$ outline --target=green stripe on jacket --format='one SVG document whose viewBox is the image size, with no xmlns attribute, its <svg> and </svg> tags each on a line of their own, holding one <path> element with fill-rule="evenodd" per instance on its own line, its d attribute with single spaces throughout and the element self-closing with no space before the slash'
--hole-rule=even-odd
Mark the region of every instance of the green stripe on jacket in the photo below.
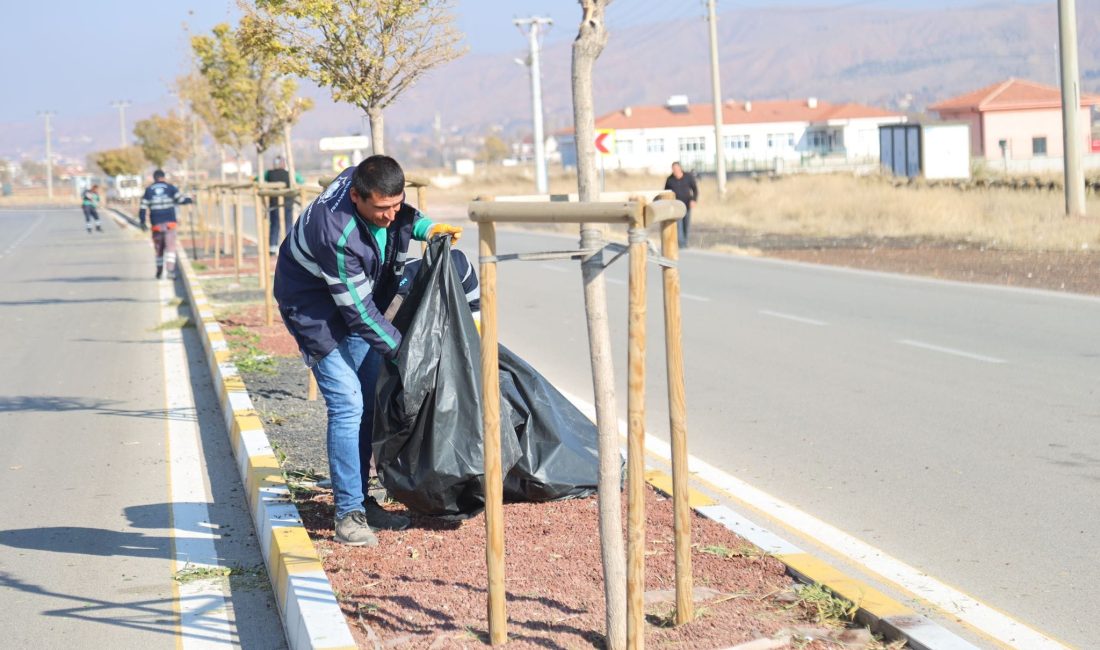
<svg viewBox="0 0 1100 650">
<path fill-rule="evenodd" d="M 379 336 L 392 349 L 397 348 L 396 343 L 390 335 L 377 323 L 369 317 L 356 288 L 350 281 L 347 273 L 345 249 L 347 241 L 351 233 L 356 227 L 356 222 L 354 218 L 348 222 L 337 244 L 337 249 L 336 253 L 339 278 L 348 290 L 358 311 L 361 320 Z"/>
</svg>

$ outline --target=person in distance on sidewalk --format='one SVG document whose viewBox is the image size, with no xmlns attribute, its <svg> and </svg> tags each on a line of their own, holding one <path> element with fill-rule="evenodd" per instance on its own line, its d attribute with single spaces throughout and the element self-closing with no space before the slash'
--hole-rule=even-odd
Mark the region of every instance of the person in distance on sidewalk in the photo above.
<svg viewBox="0 0 1100 650">
<path fill-rule="evenodd" d="M 402 336 L 383 313 L 397 293 L 411 240 L 426 241 L 436 235 L 448 235 L 456 242 L 463 229 L 435 223 L 404 201 L 405 176 L 396 159 L 376 154 L 343 171 L 303 212 L 280 246 L 274 277 L 274 295 L 287 330 L 293 335 L 324 396 L 328 413 L 327 446 L 335 506 L 335 540 L 353 546 L 376 546 L 375 529 L 405 529 L 410 523 L 408 517 L 386 511 L 368 493 L 375 387 L 381 362 L 395 360 Z"/>
<path fill-rule="evenodd" d="M 176 231 L 178 226 L 175 205 L 192 203 L 192 199 L 183 195 L 178 188 L 165 182 L 165 172 L 157 168 L 153 175 L 154 182 L 146 188 L 140 205 L 139 216 L 140 225 L 143 231 L 151 229 L 156 258 L 156 278 L 161 279 L 166 265 L 169 279 L 174 278 Z M 146 226 L 146 216 L 148 212 L 150 226 Z"/>
<path fill-rule="evenodd" d="M 100 218 L 97 211 L 97 207 L 100 201 L 100 196 L 98 192 L 99 186 L 94 184 L 82 192 L 82 208 L 85 220 L 86 231 L 90 234 L 94 225 L 96 231 L 102 231 Z"/>
</svg>

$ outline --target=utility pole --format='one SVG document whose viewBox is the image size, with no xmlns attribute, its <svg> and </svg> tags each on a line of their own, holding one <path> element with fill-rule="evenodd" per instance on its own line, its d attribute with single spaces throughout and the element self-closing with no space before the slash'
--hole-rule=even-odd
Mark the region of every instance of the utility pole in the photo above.
<svg viewBox="0 0 1100 650">
<path fill-rule="evenodd" d="M 548 26 L 552 25 L 552 19 L 544 17 L 533 16 L 525 19 L 515 19 L 514 23 L 521 31 L 525 31 L 529 41 L 530 55 L 525 63 L 530 69 L 533 115 L 535 169 L 537 192 L 543 194 L 548 192 L 548 182 L 544 148 L 544 140 L 541 83 L 541 75 L 539 57 L 539 37 L 540 27 L 544 25 Z"/>
<path fill-rule="evenodd" d="M 53 111 L 40 111 L 37 113 L 45 118 L 45 157 L 47 185 L 47 196 L 52 201 L 53 197 L 52 149 L 51 138 L 52 131 L 51 126 L 51 117 L 56 113 Z"/>
<path fill-rule="evenodd" d="M 1082 145 L 1079 133 L 1080 94 L 1075 0 L 1058 0 L 1059 22 L 1060 58 L 1064 153 L 1064 178 L 1066 215 L 1080 217 L 1086 214 L 1082 160 Z"/>
<path fill-rule="evenodd" d="M 439 152 L 439 163 L 442 168 L 446 168 L 448 165 L 445 153 L 445 148 L 444 137 L 442 131 L 442 127 L 441 114 L 437 111 L 435 114 L 433 122 L 433 132 Z"/>
<path fill-rule="evenodd" d="M 708 0 L 708 12 L 712 87 L 716 150 L 716 175 L 719 198 L 724 198 L 726 194 L 726 173 L 724 141 L 722 134 L 723 121 L 718 52 L 717 47 L 717 27 L 716 0 Z"/>
<path fill-rule="evenodd" d="M 119 123 L 120 147 L 125 148 L 127 145 L 125 122 L 125 108 L 131 105 L 131 102 L 127 100 L 118 100 L 111 102 L 110 106 L 117 108 L 119 111 Z"/>
</svg>

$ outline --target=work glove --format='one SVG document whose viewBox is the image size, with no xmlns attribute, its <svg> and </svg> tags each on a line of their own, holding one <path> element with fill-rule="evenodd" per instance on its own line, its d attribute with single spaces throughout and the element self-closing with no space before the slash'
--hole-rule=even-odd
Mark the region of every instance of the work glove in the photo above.
<svg viewBox="0 0 1100 650">
<path fill-rule="evenodd" d="M 427 233 L 429 240 L 436 236 L 443 235 L 451 235 L 451 245 L 457 244 L 463 230 L 461 227 L 440 223 L 432 226 Z"/>
</svg>

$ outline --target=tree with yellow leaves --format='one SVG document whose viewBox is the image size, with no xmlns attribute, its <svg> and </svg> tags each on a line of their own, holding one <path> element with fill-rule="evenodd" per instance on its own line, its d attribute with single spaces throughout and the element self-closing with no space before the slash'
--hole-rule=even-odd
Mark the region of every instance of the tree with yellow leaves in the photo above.
<svg viewBox="0 0 1100 650">
<path fill-rule="evenodd" d="M 383 111 L 430 69 L 460 56 L 465 50 L 458 45 L 462 35 L 453 27 L 450 0 L 256 0 L 256 8 L 247 8 L 242 21 L 243 42 L 249 51 L 266 53 L 277 57 L 283 70 L 314 81 L 317 85 L 329 88 L 334 101 L 349 103 L 361 109 L 369 117 L 373 152 L 384 153 Z"/>
<path fill-rule="evenodd" d="M 198 74 L 203 78 L 209 97 L 209 111 L 215 118 L 212 133 L 215 137 L 222 136 L 225 143 L 238 153 L 251 141 L 257 153 L 259 176 L 263 175 L 263 153 L 282 138 L 285 126 L 296 122 L 304 111 L 312 107 L 312 100 L 296 97 L 297 81 L 282 73 L 271 52 L 243 46 L 240 32 L 223 23 L 214 27 L 211 35 L 193 36 L 191 40 Z"/>
</svg>

